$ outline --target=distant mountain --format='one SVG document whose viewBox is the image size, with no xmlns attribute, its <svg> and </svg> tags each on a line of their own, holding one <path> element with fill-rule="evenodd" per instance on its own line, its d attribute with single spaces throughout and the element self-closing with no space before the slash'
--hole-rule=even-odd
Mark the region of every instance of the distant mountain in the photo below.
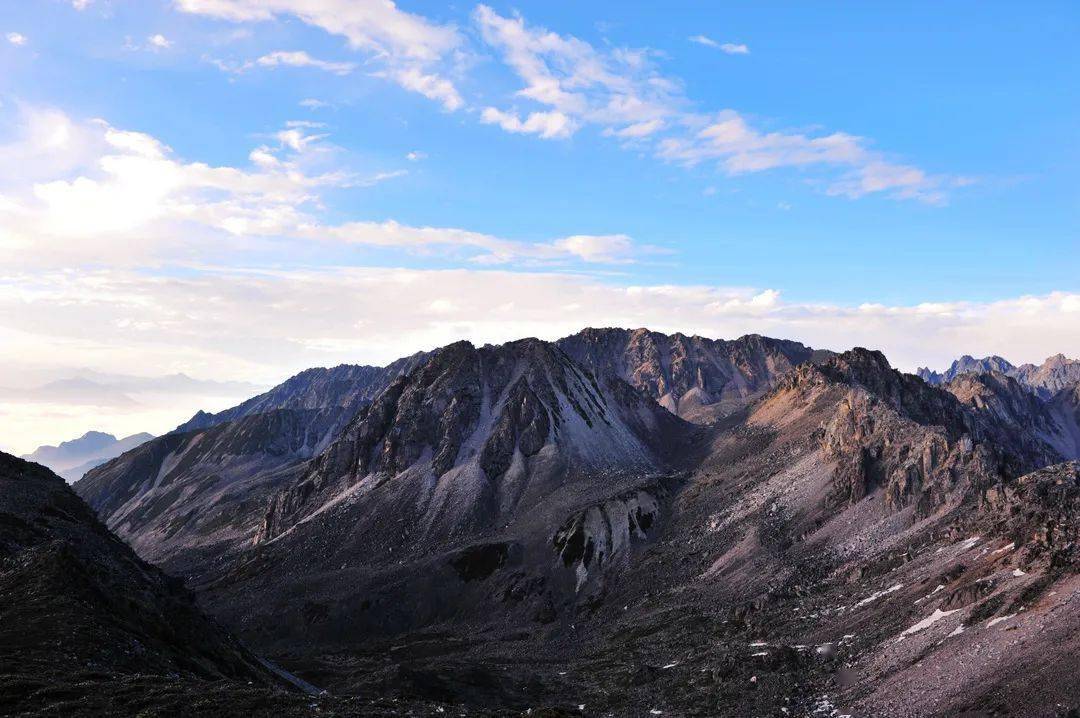
<svg viewBox="0 0 1080 718">
<path fill-rule="evenodd" d="M 979 359 L 966 355 L 954 361 L 948 369 L 941 373 L 925 368 L 919 368 L 916 373 L 930 384 L 941 385 L 949 382 L 963 374 L 997 372 L 1014 378 L 1045 401 L 1049 400 L 1056 393 L 1080 381 L 1080 360 L 1070 359 L 1060 353 L 1049 358 L 1040 365 L 1028 364 L 1017 366 L 998 356 L 991 356 Z"/>
<path fill-rule="evenodd" d="M 33 453 L 20 457 L 26 460 L 42 464 L 61 476 L 70 483 L 78 480 L 89 470 L 136 447 L 153 438 L 152 434 L 144 432 L 118 439 L 112 434 L 96 431 L 90 431 L 79 438 L 63 442 L 56 446 L 47 445 L 39 446 Z"/>
<path fill-rule="evenodd" d="M 1002 357 L 995 355 L 977 359 L 969 355 L 965 355 L 952 362 L 950 367 L 943 372 L 938 372 L 922 367 L 917 369 L 917 375 L 929 384 L 940 385 L 948 382 L 963 374 L 970 373 L 986 373 L 994 371 L 1011 376 L 1017 368 Z"/>
<path fill-rule="evenodd" d="M 1049 358 L 1040 365 L 1025 364 L 1017 368 L 1015 377 L 1022 383 L 1035 389 L 1042 398 L 1049 398 L 1058 392 L 1076 384 L 1080 382 L 1080 360 L 1070 359 L 1059 353 Z"/>
</svg>

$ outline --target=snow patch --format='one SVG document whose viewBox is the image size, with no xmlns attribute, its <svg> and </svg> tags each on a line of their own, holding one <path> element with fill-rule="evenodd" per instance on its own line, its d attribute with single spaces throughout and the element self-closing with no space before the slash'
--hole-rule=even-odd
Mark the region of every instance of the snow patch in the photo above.
<svg viewBox="0 0 1080 718">
<path fill-rule="evenodd" d="M 900 590 L 903 588 L 903 584 L 897 584 L 889 588 L 874 593 L 858 602 L 854 606 L 854 608 L 859 608 L 868 604 L 884 596 Z"/>
<path fill-rule="evenodd" d="M 906 629 L 900 635 L 898 642 L 903 640 L 907 637 L 920 632 L 928 628 L 939 620 L 957 612 L 959 609 L 944 611 L 940 609 L 936 609 L 931 615 Z"/>
<path fill-rule="evenodd" d="M 991 619 L 987 622 L 986 627 L 988 628 L 992 627 L 997 624 L 1010 619 L 1016 616 L 1016 612 L 1005 616 L 997 617 Z"/>
</svg>

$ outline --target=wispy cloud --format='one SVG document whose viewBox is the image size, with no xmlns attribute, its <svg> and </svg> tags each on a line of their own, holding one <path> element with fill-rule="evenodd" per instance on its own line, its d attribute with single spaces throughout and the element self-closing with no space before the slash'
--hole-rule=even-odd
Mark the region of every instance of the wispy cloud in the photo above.
<svg viewBox="0 0 1080 718">
<path fill-rule="evenodd" d="M 262 22 L 281 16 L 292 16 L 307 24 L 345 38 L 353 49 L 363 52 L 384 67 L 379 73 L 409 90 L 439 101 L 448 110 L 457 110 L 465 104 L 453 84 L 440 69 L 461 43 L 461 38 L 454 27 L 433 22 L 422 16 L 401 10 L 391 0 L 276 0 L 272 4 L 259 0 L 177 0 L 177 6 L 181 11 L 237 22 Z"/>
<path fill-rule="evenodd" d="M 5 35 L 7 40 L 11 45 L 18 46 L 24 46 L 27 42 L 27 37 L 17 32 L 10 32 Z"/>
<path fill-rule="evenodd" d="M 566 139 L 589 127 L 635 151 L 652 151 L 660 158 L 691 166 L 711 159 L 729 176 L 787 168 L 800 168 L 808 182 L 828 195 L 855 198 L 876 195 L 943 205 L 952 189 L 964 183 L 958 178 L 937 174 L 872 148 L 872 141 L 843 131 L 824 131 L 814 135 L 799 131 L 762 129 L 744 113 L 690 111 L 695 103 L 684 94 L 683 82 L 660 71 L 661 55 L 653 50 L 612 45 L 596 46 L 578 38 L 528 23 L 520 14 L 504 15 L 482 3 L 470 13 L 482 46 L 476 47 L 458 29 L 400 9 L 386 0 L 277 0 L 269 4 L 255 0 L 176 0 L 181 10 L 237 22 L 260 22 L 287 15 L 344 38 L 376 66 L 369 74 L 387 79 L 440 104 L 446 112 L 468 108 L 479 121 L 514 134 L 530 135 L 547 140 Z M 501 101 L 486 92 L 474 106 L 451 77 L 468 64 L 461 58 L 493 51 L 521 84 L 510 97 Z M 318 60 L 301 51 L 279 51 L 239 65 L 213 61 L 228 72 L 243 72 L 253 66 L 309 66 L 344 75 L 356 68 L 353 63 Z M 688 40 L 733 55 L 748 55 L 747 44 L 720 41 L 699 33 Z"/>
<path fill-rule="evenodd" d="M 346 75 L 354 71 L 356 67 L 355 63 L 347 62 L 334 62 L 314 58 L 304 51 L 276 51 L 260 57 L 254 61 L 255 65 L 262 67 L 288 66 L 293 67 L 311 67 L 339 75 Z"/>
<path fill-rule="evenodd" d="M 698 34 L 688 38 L 691 42 L 720 50 L 725 53 L 735 55 L 749 54 L 749 49 L 747 45 L 743 44 L 726 42 L 721 43 L 707 36 Z"/>
<path fill-rule="evenodd" d="M 692 118 L 697 127 L 687 136 L 665 138 L 659 143 L 658 152 L 661 157 L 691 165 L 713 160 L 730 176 L 788 167 L 815 167 L 840 168 L 841 175 L 824 178 L 827 193 L 855 198 L 874 193 L 885 193 L 901 199 L 916 199 L 931 203 L 942 203 L 951 180 L 929 175 L 917 167 L 890 162 L 882 153 L 870 149 L 865 139 L 842 132 L 813 136 L 796 132 L 763 132 L 751 126 L 744 117 L 732 110 L 726 110 L 708 118 Z"/>
<path fill-rule="evenodd" d="M 486 107 L 481 114 L 481 121 L 486 124 L 496 124 L 508 132 L 515 133 L 535 134 L 545 139 L 564 138 L 572 135 L 576 127 L 572 119 L 565 114 L 557 111 L 549 112 L 531 112 L 523 121 L 516 113 L 503 111 L 493 107 Z"/>
<path fill-rule="evenodd" d="M 486 107 L 480 120 L 514 133 L 530 133 L 545 139 L 563 139 L 589 125 L 599 126 L 603 135 L 615 137 L 636 148 L 652 143 L 658 157 L 690 166 L 713 160 L 729 177 L 784 168 L 799 168 L 812 174 L 807 178 L 829 195 L 857 198 L 875 194 L 936 204 L 945 203 L 949 190 L 959 184 L 955 178 L 933 175 L 913 165 L 896 161 L 875 150 L 866 139 L 839 131 L 812 136 L 801 132 L 760 130 L 732 109 L 710 115 L 690 112 L 680 82 L 661 75 L 648 50 L 624 48 L 597 48 L 584 41 L 527 24 L 521 16 L 503 17 L 486 5 L 479 5 L 473 14 L 485 41 L 503 54 L 503 59 L 524 84 L 515 97 L 541 106 L 545 109 L 523 112 Z M 732 54 L 748 54 L 747 46 L 718 42 L 701 34 L 689 40 Z"/>
</svg>

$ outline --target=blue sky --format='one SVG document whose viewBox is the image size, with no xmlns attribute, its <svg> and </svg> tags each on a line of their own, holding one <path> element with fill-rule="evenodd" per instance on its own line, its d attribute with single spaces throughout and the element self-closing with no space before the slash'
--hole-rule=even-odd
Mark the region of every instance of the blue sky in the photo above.
<svg viewBox="0 0 1080 718">
<path fill-rule="evenodd" d="M 903 368 L 991 350 L 1025 362 L 1051 350 L 1079 354 L 1080 184 L 1079 7 L 1068 2 L 761 3 L 394 3 L 363 0 L 47 0 L 0 7 L 0 232 L 0 339 L 0 365 L 22 384 L 96 371 L 269 383 L 307 365 L 384 360 L 456 337 L 495 341 L 531 333 L 549 336 L 588 323 L 634 323 L 721 336 L 757 330 L 836 348 L 857 343 L 883 347 Z M 128 409 L 107 414 L 123 432 L 173 420 L 172 406 L 152 415 Z M 90 409 L 50 405 L 55 427 L 74 427 Z M 179 305 L 198 293 L 211 299 L 197 310 Z M 256 327 L 248 319 L 269 307 L 276 313 Z M 192 397 L 190 403 L 234 400 L 230 397 Z M 27 406 L 8 400 L 10 417 Z"/>
</svg>

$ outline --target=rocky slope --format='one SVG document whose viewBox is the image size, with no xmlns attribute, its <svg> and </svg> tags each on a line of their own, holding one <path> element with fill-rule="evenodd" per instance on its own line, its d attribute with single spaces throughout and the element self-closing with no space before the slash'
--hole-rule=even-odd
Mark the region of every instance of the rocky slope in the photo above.
<svg viewBox="0 0 1080 718">
<path fill-rule="evenodd" d="M 586 477 L 616 473 L 647 474 L 663 467 L 666 436 L 682 428 L 679 422 L 615 377 L 596 375 L 580 368 L 559 347 L 537 340 L 524 340 L 500 346 L 476 348 L 464 341 L 439 350 L 414 372 L 401 376 L 360 413 L 339 439 L 315 460 L 308 475 L 273 501 L 258 540 L 270 539 L 329 503 L 341 501 L 344 492 L 365 492 L 370 485 L 401 476 L 397 481 L 425 483 L 426 525 L 448 533 L 470 526 L 496 522 L 558 488 Z"/>
<path fill-rule="evenodd" d="M 800 364 L 827 356 L 828 352 L 815 351 L 797 342 L 750 335 L 733 340 L 719 340 L 680 334 L 667 335 L 645 329 L 588 329 L 559 341 L 558 345 L 579 364 L 595 372 L 615 375 L 652 397 L 673 413 L 692 421 L 708 421 L 736 410 L 772 387 L 780 376 Z"/>
<path fill-rule="evenodd" d="M 363 406 L 397 375 L 419 361 L 422 354 L 399 360 L 383 368 L 345 365 L 330 369 L 311 369 L 294 376 L 282 384 L 231 409 L 212 415 L 201 412 L 170 434 L 154 439 L 91 471 L 73 487 L 123 539 L 128 540 L 146 558 L 178 570 L 186 563 L 204 561 L 249 540 L 261 521 L 266 502 L 280 484 L 302 471 L 307 460 L 321 452 Z"/>
<path fill-rule="evenodd" d="M 17 714 L 21 708 L 45 711 L 49 704 L 61 712 L 79 690 L 114 691 L 119 677 L 155 676 L 174 685 L 177 692 L 197 692 L 201 682 L 226 681 L 245 686 L 252 683 L 271 689 L 282 682 L 260 660 L 200 613 L 191 596 L 180 583 L 139 559 L 132 550 L 110 533 L 62 480 L 41 466 L 0 453 L 0 646 L 0 702 Z"/>
</svg>

